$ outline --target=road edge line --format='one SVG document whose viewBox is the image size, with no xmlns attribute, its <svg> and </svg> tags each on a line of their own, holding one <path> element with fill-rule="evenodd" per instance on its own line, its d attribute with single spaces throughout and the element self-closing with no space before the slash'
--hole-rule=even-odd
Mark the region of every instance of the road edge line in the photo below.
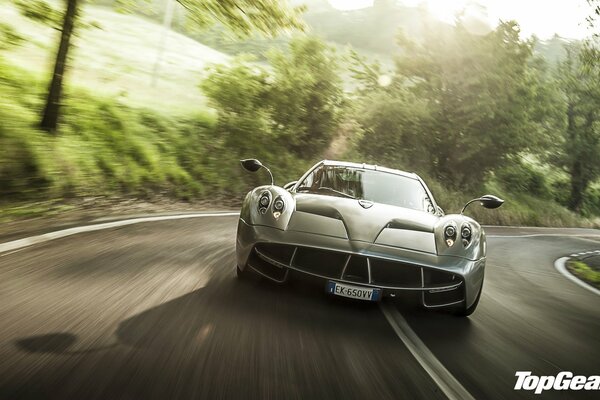
<svg viewBox="0 0 600 400">
<path fill-rule="evenodd" d="M 19 250 L 23 248 L 57 239 L 66 237 L 81 233 L 90 232 L 148 222 L 154 222 L 168 220 L 172 220 L 192 218 L 233 216 L 240 215 L 236 212 L 223 212 L 221 213 L 206 213 L 184 214 L 168 215 L 164 216 L 144 217 L 120 220 L 97 224 L 87 225 L 54 231 L 48 233 L 24 238 L 2 243 L 0 243 L 0 255 L 7 252 Z"/>
<path fill-rule="evenodd" d="M 541 233 L 539 234 L 534 234 L 512 235 L 486 235 L 487 238 L 515 238 L 548 237 L 571 237 L 584 238 L 582 239 L 589 238 L 593 238 L 600 237 L 600 235 L 596 234 L 592 235 L 574 234 L 575 235 L 555 234 L 551 233 L 545 234 Z"/>
<path fill-rule="evenodd" d="M 450 372 L 439 361 L 410 327 L 407 322 L 398 310 L 388 303 L 380 302 L 379 305 L 389 324 L 413 356 L 446 396 L 450 400 L 474 400 L 474 398 Z"/>
<path fill-rule="evenodd" d="M 581 280 L 574 275 L 569 272 L 566 267 L 566 261 L 570 259 L 570 257 L 562 257 L 555 260 L 554 265 L 557 271 L 559 272 L 568 279 L 580 286 L 600 296 L 600 290 L 599 290 L 585 282 Z"/>
</svg>

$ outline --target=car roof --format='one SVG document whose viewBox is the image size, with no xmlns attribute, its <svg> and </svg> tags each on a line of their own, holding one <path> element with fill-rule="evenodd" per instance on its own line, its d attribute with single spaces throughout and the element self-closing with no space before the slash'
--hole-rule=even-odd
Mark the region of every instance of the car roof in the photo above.
<svg viewBox="0 0 600 400">
<path fill-rule="evenodd" d="M 400 170 L 385 167 L 371 164 L 361 163 L 348 162 L 344 161 L 326 160 L 321 160 L 315 167 L 319 165 L 334 166 L 350 167 L 360 169 L 379 171 L 400 175 L 411 178 L 415 179 L 420 180 L 420 178 L 417 174 Z"/>
</svg>

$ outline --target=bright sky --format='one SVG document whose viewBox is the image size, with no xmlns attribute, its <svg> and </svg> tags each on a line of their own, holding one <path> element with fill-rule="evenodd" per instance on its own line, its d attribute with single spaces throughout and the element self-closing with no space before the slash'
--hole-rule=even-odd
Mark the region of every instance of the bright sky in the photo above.
<svg viewBox="0 0 600 400">
<path fill-rule="evenodd" d="M 580 39 L 589 35 L 585 21 L 586 17 L 591 13 L 591 9 L 585 0 L 399 0 L 399 2 L 409 6 L 417 6 L 422 4 L 428 8 L 432 14 L 441 20 L 450 23 L 454 22 L 456 14 L 466 10 L 467 14 L 475 16 L 494 25 L 500 20 L 515 20 L 520 24 L 522 32 L 525 36 L 536 35 L 542 39 L 548 39 L 556 33 L 563 37 Z M 354 9 L 367 7 L 373 5 L 373 0 L 329 0 L 330 4 L 339 9 Z"/>
</svg>

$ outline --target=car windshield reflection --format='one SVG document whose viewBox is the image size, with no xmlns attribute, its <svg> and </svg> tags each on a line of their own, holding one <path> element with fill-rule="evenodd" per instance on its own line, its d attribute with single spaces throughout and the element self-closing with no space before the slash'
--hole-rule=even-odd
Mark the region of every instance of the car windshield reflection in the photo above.
<svg viewBox="0 0 600 400">
<path fill-rule="evenodd" d="M 313 170 L 299 185 L 296 191 L 301 192 L 342 197 L 346 198 L 367 200 L 373 202 L 423 211 L 432 212 L 433 204 L 421 182 L 415 178 L 394 173 L 343 166 L 322 165 Z"/>
</svg>

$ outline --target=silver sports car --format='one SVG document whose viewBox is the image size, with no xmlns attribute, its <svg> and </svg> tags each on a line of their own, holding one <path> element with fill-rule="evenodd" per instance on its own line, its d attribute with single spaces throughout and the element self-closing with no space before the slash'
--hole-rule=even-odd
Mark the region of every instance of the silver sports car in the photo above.
<svg viewBox="0 0 600 400">
<path fill-rule="evenodd" d="M 498 208 L 504 201 L 490 194 L 469 201 L 460 214 L 445 215 L 420 177 L 415 174 L 373 165 L 321 160 L 298 180 L 282 187 L 274 186 L 272 173 L 258 159 L 241 160 L 244 170 L 255 172 L 262 168 L 270 172 L 271 184 L 255 188 L 245 196 L 239 220 L 236 243 L 238 277 L 243 278 L 252 271 L 276 282 L 285 282 L 291 274 L 301 273 L 323 279 L 326 291 L 334 295 L 372 301 L 406 292 L 417 293 L 424 308 L 447 308 L 460 315 L 470 315 L 476 308 L 482 291 L 486 254 L 485 234 L 478 222 L 462 214 L 471 202 L 479 201 L 485 208 Z"/>
</svg>

